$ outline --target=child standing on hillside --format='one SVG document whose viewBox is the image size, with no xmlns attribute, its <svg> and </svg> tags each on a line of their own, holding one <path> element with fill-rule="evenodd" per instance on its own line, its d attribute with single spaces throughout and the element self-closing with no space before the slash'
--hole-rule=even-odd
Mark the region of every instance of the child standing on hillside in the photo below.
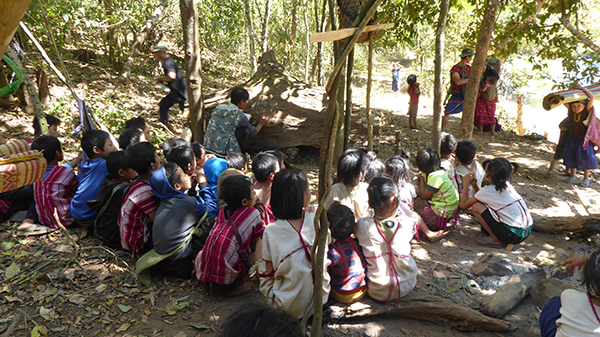
<svg viewBox="0 0 600 337">
<path fill-rule="evenodd" d="M 394 93 L 394 96 L 397 97 L 399 92 L 400 68 L 401 70 L 402 66 L 396 62 L 392 62 L 391 66 L 392 78 L 392 89 Z"/>
<path fill-rule="evenodd" d="M 567 180 L 568 183 L 574 183 L 576 170 L 584 170 L 584 177 L 581 182 L 581 186 L 585 187 L 589 186 L 589 177 L 590 169 L 598 169 L 598 163 L 594 153 L 594 147 L 588 145 L 584 151 L 583 146 L 588 126 L 584 124 L 594 106 L 593 104 L 594 98 L 593 94 L 588 90 L 578 85 L 573 88 L 581 89 L 587 95 L 589 99 L 565 104 L 568 110 L 569 126 L 569 130 L 570 134 L 567 139 L 565 147 L 564 160 L 565 165 L 570 172 L 570 176 Z"/>
<path fill-rule="evenodd" d="M 367 289 L 369 296 L 376 300 L 385 302 L 399 298 L 411 292 L 416 284 L 417 267 L 411 255 L 411 248 L 410 243 L 418 225 L 413 219 L 404 216 L 396 217 L 399 202 L 397 187 L 391 179 L 383 177 L 379 177 L 372 180 L 368 187 L 369 205 L 374 211 L 374 216 L 360 219 L 357 224 L 356 235 L 365 255 L 368 264 L 367 269 L 368 284 Z"/>
<path fill-rule="evenodd" d="M 476 239 L 477 244 L 487 245 L 505 246 L 509 244 L 517 244 L 523 241 L 532 231 L 533 221 L 525 203 L 522 198 L 515 190 L 509 181 L 512 173 L 517 171 L 519 166 L 502 158 L 484 161 L 483 165 L 486 169 L 486 177 L 492 184 L 481 188 L 473 197 L 467 197 L 469 187 L 474 178 L 474 174 L 470 173 L 465 176 L 464 184 L 461 195 L 461 209 L 467 209 L 471 207 L 474 214 L 481 225 L 482 231 L 488 237 Z"/>
<path fill-rule="evenodd" d="M 420 94 L 420 84 L 417 80 L 417 76 L 413 74 L 408 76 L 407 81 L 409 86 L 407 90 L 410 97 L 409 106 L 409 127 L 412 129 L 418 129 L 416 118 L 418 111 L 418 106 Z"/>
</svg>

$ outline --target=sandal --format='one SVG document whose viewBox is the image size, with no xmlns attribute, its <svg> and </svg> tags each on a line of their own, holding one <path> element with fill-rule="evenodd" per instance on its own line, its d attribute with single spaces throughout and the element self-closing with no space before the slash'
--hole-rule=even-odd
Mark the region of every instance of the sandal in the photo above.
<svg viewBox="0 0 600 337">
<path fill-rule="evenodd" d="M 566 182 L 571 184 L 574 183 L 575 179 L 573 176 L 571 176 L 565 180 Z"/>
<path fill-rule="evenodd" d="M 585 179 L 583 179 L 580 184 L 583 187 L 588 187 L 589 185 L 589 180 Z"/>
<path fill-rule="evenodd" d="M 34 224 L 29 227 L 23 230 L 19 231 L 17 231 L 17 236 L 22 237 L 44 235 L 55 231 L 57 229 L 51 228 L 49 228 L 45 226 L 36 224 Z"/>
</svg>

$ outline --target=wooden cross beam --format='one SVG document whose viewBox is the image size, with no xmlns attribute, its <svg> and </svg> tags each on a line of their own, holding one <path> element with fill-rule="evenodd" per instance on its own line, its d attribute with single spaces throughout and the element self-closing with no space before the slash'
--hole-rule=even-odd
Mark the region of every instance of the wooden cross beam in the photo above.
<svg viewBox="0 0 600 337">
<path fill-rule="evenodd" d="M 310 35 L 310 42 L 315 43 L 341 40 L 354 35 L 357 29 L 358 28 L 346 28 L 333 31 L 319 33 L 315 33 Z M 386 23 L 384 24 L 370 25 L 365 28 L 365 32 L 370 32 L 389 29 L 393 27 L 395 23 Z"/>
</svg>

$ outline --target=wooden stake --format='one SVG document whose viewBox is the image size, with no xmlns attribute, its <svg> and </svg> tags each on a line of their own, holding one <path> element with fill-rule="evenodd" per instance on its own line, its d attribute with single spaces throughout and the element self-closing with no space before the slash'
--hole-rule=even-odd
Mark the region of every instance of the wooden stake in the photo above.
<svg viewBox="0 0 600 337">
<path fill-rule="evenodd" d="M 368 151 L 373 151 L 373 118 L 371 112 L 371 100 L 372 78 L 372 68 L 373 46 L 373 35 L 369 33 L 368 56 L 368 76 L 366 94 L 366 106 L 367 128 L 367 137 L 368 145 L 367 147 Z"/>
<path fill-rule="evenodd" d="M 352 77 L 354 61 L 354 48 L 350 53 L 348 57 L 347 65 L 346 88 L 346 100 L 344 124 L 344 135 L 343 148 L 345 152 L 349 147 L 349 141 L 351 128 L 352 100 Z"/>
</svg>

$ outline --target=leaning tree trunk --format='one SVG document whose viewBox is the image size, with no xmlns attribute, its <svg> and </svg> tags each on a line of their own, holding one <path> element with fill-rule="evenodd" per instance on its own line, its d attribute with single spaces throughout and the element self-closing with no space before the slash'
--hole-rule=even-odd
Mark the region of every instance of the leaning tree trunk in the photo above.
<svg viewBox="0 0 600 337">
<path fill-rule="evenodd" d="M 445 30 L 450 1 L 451 0 L 442 0 L 440 10 L 436 32 L 435 59 L 435 63 L 434 98 L 433 108 L 434 106 L 433 123 L 432 146 L 439 154 L 441 143 L 441 134 L 442 114 L 444 94 L 442 73 L 443 69 L 443 57 L 445 45 Z"/>
<path fill-rule="evenodd" d="M 17 28 L 20 21 L 32 0 L 2 0 L 0 3 L 0 58 L 4 55 L 9 44 Z"/>
<path fill-rule="evenodd" d="M 265 14 L 263 22 L 262 33 L 262 42 L 261 51 L 263 55 L 267 50 L 268 48 L 268 25 L 270 14 L 270 10 L 271 0 L 266 0 L 265 9 Z"/>
<path fill-rule="evenodd" d="M 184 41 L 184 65 L 186 76 L 186 81 L 188 96 L 190 123 L 194 141 L 203 142 L 203 140 L 206 122 L 203 113 L 202 87 L 201 68 L 199 37 L 198 11 L 194 0 L 180 0 L 180 6 L 182 26 Z"/>
<path fill-rule="evenodd" d="M 132 45 L 128 56 L 125 62 L 120 76 L 123 78 L 128 78 L 130 74 L 133 61 L 136 54 L 138 50 L 142 44 L 145 40 L 150 30 L 157 20 L 161 15 L 164 10 L 168 5 L 169 0 L 162 0 L 158 7 L 155 10 L 150 18 L 145 23 L 135 41 Z"/>
<path fill-rule="evenodd" d="M 305 68 L 305 73 L 304 80 L 307 84 L 308 82 L 309 78 L 309 74 L 310 52 L 310 29 L 308 19 L 308 1 L 306 1 L 304 7 L 304 15 L 305 33 L 306 47 Z"/>
<path fill-rule="evenodd" d="M 477 97 L 479 92 L 479 86 L 484 69 L 491 38 L 492 31 L 494 26 L 499 5 L 499 0 L 487 0 L 483 21 L 480 28 L 478 41 L 476 51 L 471 71 L 468 78 L 467 88 L 464 99 L 464 104 L 459 135 L 460 139 L 472 139 L 474 115 Z"/>
<path fill-rule="evenodd" d="M 252 21 L 252 14 L 250 4 L 250 0 L 244 0 L 245 10 L 245 15 L 246 23 L 248 34 L 249 47 L 250 53 L 249 58 L 250 56 L 250 65 L 251 63 L 252 74 L 256 73 L 257 68 L 256 53 L 255 49 L 254 34 L 253 26 Z"/>
</svg>

